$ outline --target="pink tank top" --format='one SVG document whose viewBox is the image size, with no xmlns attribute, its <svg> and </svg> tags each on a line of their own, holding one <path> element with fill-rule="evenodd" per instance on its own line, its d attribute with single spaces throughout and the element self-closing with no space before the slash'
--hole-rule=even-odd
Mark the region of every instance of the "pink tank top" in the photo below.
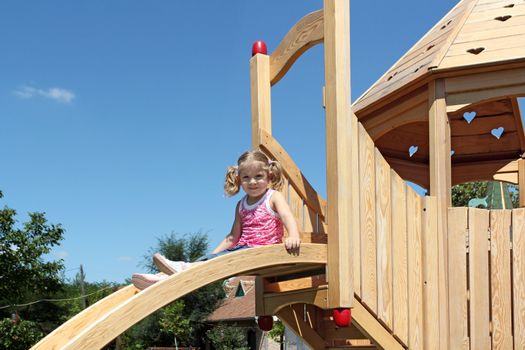
<svg viewBox="0 0 525 350">
<path fill-rule="evenodd" d="M 248 205 L 246 196 L 241 199 L 239 207 L 239 211 L 241 219 L 241 236 L 236 246 L 247 246 L 251 247 L 275 244 L 282 242 L 283 232 L 283 224 L 278 214 L 272 210 L 269 202 L 270 198 L 274 191 L 272 189 L 268 189 L 264 196 L 258 201 L 252 205 Z"/>
</svg>

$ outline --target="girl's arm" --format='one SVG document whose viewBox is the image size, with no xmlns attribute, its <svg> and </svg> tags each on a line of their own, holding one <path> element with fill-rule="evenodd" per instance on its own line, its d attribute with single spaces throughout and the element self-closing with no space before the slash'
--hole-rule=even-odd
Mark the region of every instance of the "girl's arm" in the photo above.
<svg viewBox="0 0 525 350">
<path fill-rule="evenodd" d="M 240 200 L 237 204 L 235 211 L 235 219 L 232 228 L 230 232 L 217 247 L 213 250 L 213 254 L 217 253 L 232 247 L 239 241 L 241 233 L 241 223 L 240 219 L 239 210 Z"/>
<path fill-rule="evenodd" d="M 285 227 L 288 232 L 288 237 L 286 238 L 284 243 L 287 250 L 297 250 L 300 246 L 300 237 L 296 221 L 294 217 L 288 204 L 281 193 L 275 190 L 270 199 L 270 204 L 273 209 L 278 213 Z"/>
</svg>

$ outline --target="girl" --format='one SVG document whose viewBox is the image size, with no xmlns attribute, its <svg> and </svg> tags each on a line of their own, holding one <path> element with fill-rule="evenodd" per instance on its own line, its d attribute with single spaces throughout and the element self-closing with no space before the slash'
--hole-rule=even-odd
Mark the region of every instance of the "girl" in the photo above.
<svg viewBox="0 0 525 350">
<path fill-rule="evenodd" d="M 283 195 L 278 191 L 282 185 L 283 181 L 282 169 L 278 162 L 269 160 L 265 154 L 259 150 L 254 150 L 243 153 L 238 159 L 237 166 L 229 167 L 226 176 L 224 187 L 225 192 L 229 197 L 237 194 L 241 187 L 246 194 L 237 204 L 235 212 L 235 219 L 231 231 L 215 249 L 212 253 L 203 257 L 192 263 L 169 260 L 157 252 L 153 258 L 156 265 L 163 274 L 133 274 L 132 281 L 137 288 L 142 289 L 158 281 L 166 278 L 165 273 L 169 275 L 186 269 L 196 264 L 233 251 L 254 247 L 282 243 L 283 235 L 283 223 L 289 235 L 284 241 L 285 248 L 290 252 L 296 252 L 300 245 L 300 238 L 295 219 Z"/>
</svg>

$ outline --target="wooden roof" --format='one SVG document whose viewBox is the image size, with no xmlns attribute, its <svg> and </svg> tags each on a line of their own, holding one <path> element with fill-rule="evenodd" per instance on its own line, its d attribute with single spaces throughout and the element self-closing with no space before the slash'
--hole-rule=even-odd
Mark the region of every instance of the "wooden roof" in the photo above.
<svg viewBox="0 0 525 350">
<path fill-rule="evenodd" d="M 520 157 L 525 151 L 525 137 L 517 100 L 517 96 L 525 96 L 525 1 L 507 0 L 462 0 L 352 105 L 354 111 L 375 142 L 380 151 L 402 177 L 428 188 L 429 138 L 428 116 L 430 95 L 434 90 L 430 88 L 439 82 L 443 88 L 451 132 L 452 164 L 452 183 L 485 179 L 492 179 L 501 168 Z"/>
</svg>

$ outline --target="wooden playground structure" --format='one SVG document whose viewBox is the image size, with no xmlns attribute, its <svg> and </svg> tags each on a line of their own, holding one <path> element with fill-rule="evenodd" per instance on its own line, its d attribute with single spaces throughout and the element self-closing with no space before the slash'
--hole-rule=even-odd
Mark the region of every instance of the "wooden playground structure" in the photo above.
<svg viewBox="0 0 525 350">
<path fill-rule="evenodd" d="M 80 313 L 35 345 L 32 349 L 99 349 L 147 315 L 197 288 L 234 275 L 249 274 L 257 276 L 257 315 L 276 315 L 315 349 L 517 349 L 525 349 L 525 209 L 495 210 L 451 207 L 451 186 L 463 182 L 495 179 L 520 185 L 525 184 L 525 137 L 517 98 L 525 95 L 525 0 L 462 0 L 351 106 L 350 95 L 349 0 L 324 0 L 324 8 L 308 15 L 295 24 L 272 54 L 257 53 L 250 61 L 253 147 L 258 147 L 283 165 L 287 182 L 284 191 L 302 231 L 302 244 L 299 256 L 288 255 L 282 245 L 254 248 L 222 256 L 177 274 L 141 292 L 129 285 Z M 271 132 L 271 90 L 305 51 L 318 43 L 325 43 L 325 84 L 323 98 L 326 114 L 327 200 L 321 198 Z M 337 327 L 331 319 L 331 308 L 351 308 L 353 321 L 350 327 Z M 417 194 L 404 180 L 412 181 L 428 189 L 428 197 Z M 520 196 L 520 207 L 525 207 L 525 196 Z"/>
</svg>

